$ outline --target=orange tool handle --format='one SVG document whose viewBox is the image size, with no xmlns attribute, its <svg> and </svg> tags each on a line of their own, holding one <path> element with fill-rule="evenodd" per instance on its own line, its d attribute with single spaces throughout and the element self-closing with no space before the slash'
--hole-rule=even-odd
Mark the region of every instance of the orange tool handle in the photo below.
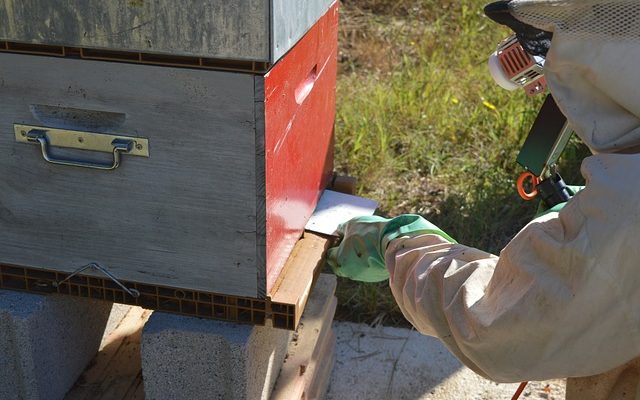
<svg viewBox="0 0 640 400">
<path fill-rule="evenodd" d="M 540 179 L 532 173 L 528 171 L 525 171 L 518 177 L 517 182 L 517 189 L 518 193 L 522 199 L 526 201 L 530 201 L 536 198 L 539 193 L 537 189 L 538 184 L 540 183 Z M 530 179 L 531 190 L 529 193 L 525 187 L 525 182 Z"/>
</svg>

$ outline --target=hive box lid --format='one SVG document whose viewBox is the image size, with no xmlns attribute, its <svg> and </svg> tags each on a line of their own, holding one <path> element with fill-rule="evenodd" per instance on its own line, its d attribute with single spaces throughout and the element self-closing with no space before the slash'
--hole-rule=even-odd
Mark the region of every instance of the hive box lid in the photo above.
<svg viewBox="0 0 640 400">
<path fill-rule="evenodd" d="M 230 60 L 244 60 L 274 63 L 288 51 L 329 8 L 336 0 L 101 0 L 7 0 L 0 3 L 0 41 L 35 44 L 178 55 Z"/>
</svg>

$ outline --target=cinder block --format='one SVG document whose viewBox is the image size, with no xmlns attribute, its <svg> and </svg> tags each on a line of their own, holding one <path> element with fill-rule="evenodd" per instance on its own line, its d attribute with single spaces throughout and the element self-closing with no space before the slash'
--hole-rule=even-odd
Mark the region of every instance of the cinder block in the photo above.
<svg viewBox="0 0 640 400">
<path fill-rule="evenodd" d="M 112 304 L 100 301 L 54 295 L 46 296 L 0 290 L 0 400 L 51 400 L 62 399 L 67 392 L 98 350 L 110 312 Z"/>
<path fill-rule="evenodd" d="M 257 327 L 226 322 L 214 321 L 155 312 L 144 327 L 141 344 L 142 367 L 146 400 L 215 399 L 235 400 L 244 399 L 252 400 L 268 399 L 283 362 L 291 335 L 289 331 L 266 327 Z"/>
</svg>

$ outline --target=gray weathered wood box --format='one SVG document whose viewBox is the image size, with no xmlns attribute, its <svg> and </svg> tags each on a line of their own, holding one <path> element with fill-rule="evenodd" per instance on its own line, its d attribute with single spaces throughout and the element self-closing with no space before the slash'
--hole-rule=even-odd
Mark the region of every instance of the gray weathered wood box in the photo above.
<svg viewBox="0 0 640 400">
<path fill-rule="evenodd" d="M 21 43 L 75 47 L 80 48 L 118 50 L 143 53 L 154 53 L 231 60 L 246 60 L 274 63 L 293 47 L 298 41 L 328 9 L 335 0 L 29 0 L 7 0 L 0 3 L 0 41 Z"/>
</svg>

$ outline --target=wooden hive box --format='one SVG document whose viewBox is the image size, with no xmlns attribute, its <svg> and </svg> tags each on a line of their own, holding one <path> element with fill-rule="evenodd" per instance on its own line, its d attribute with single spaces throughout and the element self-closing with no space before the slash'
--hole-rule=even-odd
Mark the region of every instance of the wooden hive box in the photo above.
<svg viewBox="0 0 640 400">
<path fill-rule="evenodd" d="M 192 315 L 260 324 L 272 315 L 270 296 L 288 258 L 332 173 L 337 44 L 338 5 L 336 1 L 291 50 L 266 72 L 237 72 L 151 64 L 135 59 L 110 62 L 83 59 L 81 49 L 62 48 L 59 57 L 35 54 L 26 48 L 15 50 L 7 40 L 0 50 L 0 288 L 59 293 L 102 299 Z M 291 328 L 299 306 L 283 304 L 273 311 L 284 318 L 281 326 Z M 0 39 L 6 39 L 7 2 L 0 6 Z M 93 263 L 102 266 L 115 280 L 92 268 L 70 277 L 78 268 Z M 242 4 L 279 4 L 265 1 L 238 1 Z M 161 4 L 167 1 L 152 1 L 143 4 Z"/>
<path fill-rule="evenodd" d="M 118 52 L 157 54 L 198 57 L 206 60 L 241 60 L 274 63 L 290 50 L 330 7 L 335 0 L 107 0 L 7 0 L 0 3 L 0 39 L 8 42 L 14 51 L 32 51 L 37 48 L 47 51 L 42 45 L 76 48 L 80 48 L 92 54 L 118 57 Z"/>
</svg>

